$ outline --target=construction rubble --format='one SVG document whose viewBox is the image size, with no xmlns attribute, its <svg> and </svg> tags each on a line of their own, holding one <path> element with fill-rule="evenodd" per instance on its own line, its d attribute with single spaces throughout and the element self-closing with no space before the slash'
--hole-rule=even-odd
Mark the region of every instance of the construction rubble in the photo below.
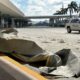
<svg viewBox="0 0 80 80">
<path fill-rule="evenodd" d="M 5 33 L 8 31 L 2 31 L 0 34 L 3 34 L 1 35 L 0 36 L 0 52 L 3 52 L 4 54 L 9 56 L 17 61 L 21 63 L 25 66 L 29 67 L 31 69 L 36 71 L 42 75 L 45 76 L 57 77 L 56 79 L 66 80 L 71 79 L 69 80 L 75 79 L 73 80 L 78 79 L 80 80 L 80 56 L 74 52 L 70 49 L 63 49 L 55 53 L 51 52 L 50 53 L 42 49 L 36 42 L 24 39 L 19 38 L 17 35 L 17 32 L 16 35 L 14 37 L 10 36 L 11 35 L 9 34 L 14 35 L 15 31 L 13 29 L 13 31 L 9 33 Z M 7 37 L 3 36 L 6 34 L 7 34 Z"/>
</svg>

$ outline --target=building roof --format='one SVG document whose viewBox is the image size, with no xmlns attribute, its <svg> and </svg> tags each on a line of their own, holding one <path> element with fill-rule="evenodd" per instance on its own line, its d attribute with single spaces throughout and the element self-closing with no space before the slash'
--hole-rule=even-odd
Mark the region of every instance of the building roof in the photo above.
<svg viewBox="0 0 80 80">
<path fill-rule="evenodd" d="M 2 14 L 7 14 L 13 17 L 24 17 L 24 14 L 15 6 L 8 0 L 0 0 L 0 10 Z"/>
</svg>

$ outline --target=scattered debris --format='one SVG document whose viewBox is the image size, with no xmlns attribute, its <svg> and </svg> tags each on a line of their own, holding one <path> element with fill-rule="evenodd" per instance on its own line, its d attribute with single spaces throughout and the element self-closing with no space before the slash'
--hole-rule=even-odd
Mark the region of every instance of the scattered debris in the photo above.
<svg viewBox="0 0 80 80">
<path fill-rule="evenodd" d="M 2 33 L 5 34 L 3 33 L 8 34 L 12 33 L 17 36 L 18 32 L 15 28 L 6 28 L 8 29 L 4 29 L 0 32 Z"/>
<path fill-rule="evenodd" d="M 76 49 L 79 50 L 78 46 Z"/>
<path fill-rule="evenodd" d="M 42 38 L 42 36 L 38 36 L 40 37 L 36 37 L 38 38 Z"/>
<path fill-rule="evenodd" d="M 41 42 L 44 43 L 50 43 L 52 42 L 46 41 Z"/>
<path fill-rule="evenodd" d="M 60 43 L 65 43 L 65 41 L 61 39 L 59 42 Z"/>
<path fill-rule="evenodd" d="M 56 41 L 56 39 L 52 39 L 51 41 Z"/>
<path fill-rule="evenodd" d="M 80 59 L 78 58 L 76 53 L 69 49 L 63 49 L 55 53 L 51 53 L 50 51 L 50 53 L 42 49 L 36 42 L 24 39 L 14 38 L 10 39 L 12 38 L 7 39 L 4 37 L 5 38 L 0 38 L 0 51 L 3 52 L 7 55 L 13 58 L 13 59 L 17 59 L 17 61 L 19 61 L 20 63 L 20 61 L 24 63 L 23 65 L 27 66 L 41 74 L 46 75 L 54 75 L 55 78 L 57 75 L 57 78 L 64 77 L 62 78 L 66 77 L 65 78 L 67 77 L 69 78 L 73 77 L 77 78 L 80 77 Z M 64 40 L 60 40 L 60 43 L 65 43 Z M 50 43 L 46 41 L 45 41 L 45 43 Z M 5 32 L 6 34 L 5 30 L 3 33 Z"/>
<path fill-rule="evenodd" d="M 76 43 L 80 43 L 80 39 L 79 41 Z"/>
</svg>

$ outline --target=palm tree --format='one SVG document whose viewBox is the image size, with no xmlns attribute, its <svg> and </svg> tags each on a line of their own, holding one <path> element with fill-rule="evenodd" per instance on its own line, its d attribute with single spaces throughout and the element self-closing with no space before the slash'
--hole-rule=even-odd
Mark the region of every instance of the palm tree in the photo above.
<svg viewBox="0 0 80 80">
<path fill-rule="evenodd" d="M 55 11 L 57 12 L 53 14 L 55 15 L 58 15 L 62 13 L 58 10 L 59 11 Z"/>
<path fill-rule="evenodd" d="M 77 12 L 79 13 L 79 18 L 80 16 L 80 4 L 79 4 Z"/>
<path fill-rule="evenodd" d="M 67 12 L 68 8 L 61 8 L 61 14 L 67 14 Z"/>
<path fill-rule="evenodd" d="M 76 2 L 74 1 L 73 1 L 69 4 L 68 5 L 68 9 L 70 13 L 70 17 L 72 17 L 72 13 L 75 11 L 76 13 L 78 9 L 78 6 Z"/>
<path fill-rule="evenodd" d="M 67 12 L 68 8 L 60 8 L 62 9 L 61 10 L 55 11 L 57 12 L 53 14 L 56 15 L 67 14 Z"/>
</svg>

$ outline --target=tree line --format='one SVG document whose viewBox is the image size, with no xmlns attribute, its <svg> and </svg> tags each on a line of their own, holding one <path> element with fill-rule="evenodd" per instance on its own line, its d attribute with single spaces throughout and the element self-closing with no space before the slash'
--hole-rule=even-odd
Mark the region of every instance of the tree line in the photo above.
<svg viewBox="0 0 80 80">
<path fill-rule="evenodd" d="M 63 6 L 60 10 L 56 11 L 57 12 L 53 14 L 56 15 L 60 15 L 67 14 L 68 10 L 71 18 L 72 17 L 72 13 L 75 12 L 79 13 L 80 9 L 80 3 L 79 5 L 74 1 L 73 1 L 69 4 L 68 4 L 67 8 L 63 8 Z"/>
</svg>

